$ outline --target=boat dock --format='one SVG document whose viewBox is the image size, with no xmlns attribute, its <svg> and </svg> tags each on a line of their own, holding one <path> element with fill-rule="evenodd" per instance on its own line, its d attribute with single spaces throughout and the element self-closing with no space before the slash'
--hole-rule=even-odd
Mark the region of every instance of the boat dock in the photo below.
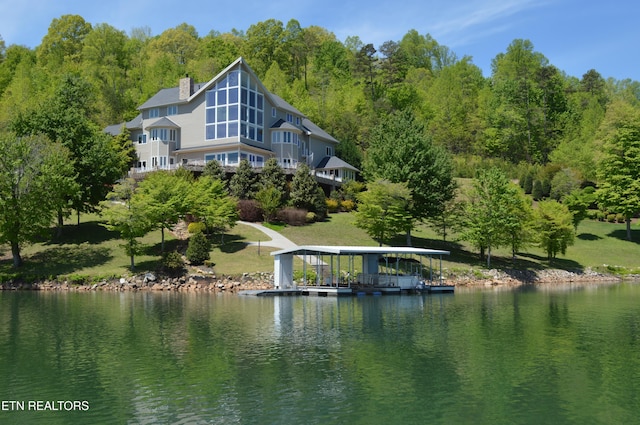
<svg viewBox="0 0 640 425">
<path fill-rule="evenodd" d="M 373 295 L 412 293 L 429 293 L 454 292 L 454 286 L 444 284 L 442 273 L 442 255 L 450 255 L 449 251 L 420 248 L 404 247 L 336 246 L 297 246 L 270 253 L 274 258 L 274 288 L 270 290 L 252 291 L 246 295 L 307 295 L 320 296 Z M 434 259 L 439 260 L 438 265 L 434 266 Z"/>
</svg>

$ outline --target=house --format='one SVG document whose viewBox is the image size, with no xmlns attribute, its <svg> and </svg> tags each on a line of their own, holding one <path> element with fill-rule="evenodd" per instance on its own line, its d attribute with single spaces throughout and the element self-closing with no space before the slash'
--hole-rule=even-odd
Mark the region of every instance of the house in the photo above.
<svg viewBox="0 0 640 425">
<path fill-rule="evenodd" d="M 241 56 L 207 83 L 196 84 L 188 75 L 180 80 L 178 87 L 163 89 L 139 107 L 140 113 L 135 119 L 126 123 L 107 127 L 105 131 L 114 135 L 119 134 L 123 125 L 129 130 L 138 155 L 137 165 L 131 172 L 140 173 L 160 169 L 172 169 L 182 166 L 197 169 L 209 161 L 216 160 L 228 170 L 232 171 L 243 158 L 256 168 L 262 167 L 267 159 L 275 157 L 284 169 L 295 170 L 299 164 L 306 163 L 320 181 L 324 179 L 333 184 L 349 179 L 354 179 L 358 170 L 335 156 L 338 141 L 307 118 L 302 113 L 281 98 L 266 89 Z"/>
</svg>

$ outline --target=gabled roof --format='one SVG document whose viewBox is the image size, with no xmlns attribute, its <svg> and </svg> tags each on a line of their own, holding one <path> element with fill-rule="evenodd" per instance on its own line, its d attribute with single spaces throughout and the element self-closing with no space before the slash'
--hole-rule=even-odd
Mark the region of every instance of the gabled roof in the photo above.
<svg viewBox="0 0 640 425">
<path fill-rule="evenodd" d="M 120 134 L 123 126 L 125 126 L 128 130 L 141 129 L 142 123 L 142 115 L 140 114 L 130 121 L 123 123 L 107 126 L 103 131 L 113 136 L 116 136 Z"/>
<path fill-rule="evenodd" d="M 326 156 L 320 161 L 316 167 L 316 169 L 350 169 L 354 171 L 359 171 L 358 169 L 349 164 L 343 160 L 335 156 Z"/>
<path fill-rule="evenodd" d="M 138 110 L 148 109 L 153 108 L 181 103 L 187 103 L 192 98 L 180 100 L 179 95 L 180 92 L 179 87 L 174 87 L 172 88 L 168 88 L 162 89 L 144 103 L 138 107 Z M 202 87 L 205 83 L 194 84 L 194 93 Z"/>
<path fill-rule="evenodd" d="M 285 129 L 297 131 L 304 131 L 291 123 L 282 119 L 280 119 L 270 127 L 272 128 L 270 129 Z"/>
<path fill-rule="evenodd" d="M 193 93 L 189 98 L 180 100 L 179 95 L 180 91 L 178 87 L 162 89 L 138 108 L 140 110 L 175 104 L 189 103 L 195 98 L 212 87 L 231 70 L 237 67 L 240 67 L 251 75 L 258 85 L 260 90 L 264 95 L 266 99 L 278 109 L 291 113 L 302 118 L 301 124 L 302 128 L 296 128 L 315 136 L 334 143 L 340 142 L 312 122 L 300 111 L 280 97 L 272 93 L 265 87 L 252 69 L 246 62 L 243 57 L 239 57 L 209 81 L 204 83 L 195 84 Z"/>
<path fill-rule="evenodd" d="M 158 128 L 180 128 L 177 124 L 170 119 L 166 117 L 163 117 L 149 125 L 145 127 L 145 129 Z"/>
</svg>

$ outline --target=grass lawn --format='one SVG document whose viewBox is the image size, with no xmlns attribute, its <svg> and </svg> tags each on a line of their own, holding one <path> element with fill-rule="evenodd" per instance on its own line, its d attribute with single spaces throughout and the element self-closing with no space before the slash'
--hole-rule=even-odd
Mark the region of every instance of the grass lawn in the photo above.
<svg viewBox="0 0 640 425">
<path fill-rule="evenodd" d="M 159 230 L 151 232 L 139 240 L 145 245 L 144 253 L 135 257 L 136 268 L 134 272 L 129 269 L 130 259 L 125 253 L 117 233 L 106 229 L 98 215 L 82 215 L 79 227 L 75 224 L 65 224 L 62 237 L 54 241 L 44 242 L 25 246 L 22 251 L 24 264 L 19 270 L 13 269 L 10 247 L 6 245 L 0 245 L 0 276 L 11 276 L 18 273 L 26 277 L 49 278 L 60 276 L 68 276 L 72 278 L 92 277 L 96 279 L 118 277 L 135 273 L 156 270 L 161 254 L 161 234 Z M 261 247 L 259 254 L 257 247 L 247 246 L 246 242 L 253 241 L 266 240 L 266 235 L 250 226 L 238 224 L 225 235 L 221 244 L 220 238 L 215 239 L 211 253 L 211 260 L 216 263 L 215 273 L 235 275 L 255 271 L 271 271 L 273 267 L 273 258 L 269 255 L 273 248 Z M 177 239 L 169 232 L 165 232 L 165 251 L 177 250 L 183 253 L 186 248 L 187 241 Z"/>
<path fill-rule="evenodd" d="M 125 254 L 117 234 L 103 227 L 99 215 L 83 215 L 80 226 L 73 224 L 65 225 L 63 236 L 58 240 L 25 246 L 22 252 L 25 265 L 19 270 L 13 270 L 10 248 L 5 245 L 0 247 L 0 276 L 11 276 L 17 273 L 27 276 L 42 278 L 59 276 L 107 278 L 133 274 L 129 269 L 129 259 Z M 637 224 L 632 225 L 633 243 L 626 240 L 625 225 L 587 220 L 580 223 L 574 245 L 568 248 L 566 255 L 560 255 L 550 266 L 543 251 L 536 247 L 529 247 L 517 256 L 515 267 L 521 269 L 540 269 L 550 267 L 571 270 L 583 270 L 588 267 L 602 271 L 616 272 L 622 270 L 640 272 L 640 231 Z M 253 227 L 239 224 L 226 233 L 222 239 L 216 238 L 211 253 L 211 261 L 215 263 L 214 269 L 217 275 L 239 275 L 245 272 L 269 272 L 273 270 L 273 258 L 270 254 L 276 248 L 249 246 L 247 242 L 267 240 L 267 236 Z M 362 230 L 353 225 L 353 216 L 348 213 L 333 214 L 324 222 L 306 226 L 285 226 L 279 231 L 298 245 L 353 245 L 378 246 L 377 242 L 372 239 Z M 430 227 L 421 224 L 412 234 L 412 246 L 450 250 L 452 255 L 443 258 L 443 268 L 453 271 L 484 268 L 486 263 L 479 260 L 478 254 L 464 242 L 456 240 L 456 235 L 452 235 L 447 242 L 443 242 Z M 160 256 L 160 231 L 153 231 L 140 241 L 146 246 L 144 253 L 136 257 L 136 273 L 156 270 Z M 502 248 L 493 251 L 492 268 L 514 268 L 509 249 Z M 183 253 L 188 242 L 176 238 L 169 232 L 165 232 L 167 251 L 177 250 Z M 405 236 L 399 236 L 392 245 L 405 245 Z"/>
<path fill-rule="evenodd" d="M 626 240 L 625 224 L 616 224 L 591 220 L 585 220 L 579 225 L 573 246 L 568 247 L 566 255 L 559 255 L 550 265 L 543 250 L 534 246 L 527 247 L 517 256 L 515 267 L 520 269 L 542 269 L 551 267 L 569 270 L 583 270 L 588 267 L 602 271 L 616 271 L 619 267 L 640 273 L 640 231 L 637 224 L 632 225 L 632 242 Z M 331 214 L 326 222 L 300 227 L 287 226 L 281 233 L 298 244 L 333 245 L 356 245 L 373 246 L 378 245 L 364 231 L 353 226 L 353 216 L 347 213 Z M 418 247 L 449 250 L 452 255 L 443 258 L 443 267 L 450 270 L 467 270 L 471 267 L 476 268 L 486 267 L 486 261 L 480 261 L 478 253 L 466 242 L 457 240 L 457 235 L 452 234 L 445 243 L 428 225 L 420 225 L 412 233 L 412 245 Z M 492 268 L 514 268 L 509 248 L 500 248 L 492 252 Z M 406 244 L 406 236 L 399 236 L 390 244 L 402 246 Z"/>
</svg>

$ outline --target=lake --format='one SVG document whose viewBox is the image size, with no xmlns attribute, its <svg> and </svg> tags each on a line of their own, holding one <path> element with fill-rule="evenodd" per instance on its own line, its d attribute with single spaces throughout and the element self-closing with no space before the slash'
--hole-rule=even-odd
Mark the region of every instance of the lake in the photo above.
<svg viewBox="0 0 640 425">
<path fill-rule="evenodd" d="M 254 297 L 234 295 L 133 292 L 0 292 L 0 423 L 51 424 L 452 424 L 640 424 L 640 284 L 603 284 L 536 289 L 494 290 L 457 290 L 456 294 L 371 296 L 330 298 L 306 297 Z"/>
</svg>

